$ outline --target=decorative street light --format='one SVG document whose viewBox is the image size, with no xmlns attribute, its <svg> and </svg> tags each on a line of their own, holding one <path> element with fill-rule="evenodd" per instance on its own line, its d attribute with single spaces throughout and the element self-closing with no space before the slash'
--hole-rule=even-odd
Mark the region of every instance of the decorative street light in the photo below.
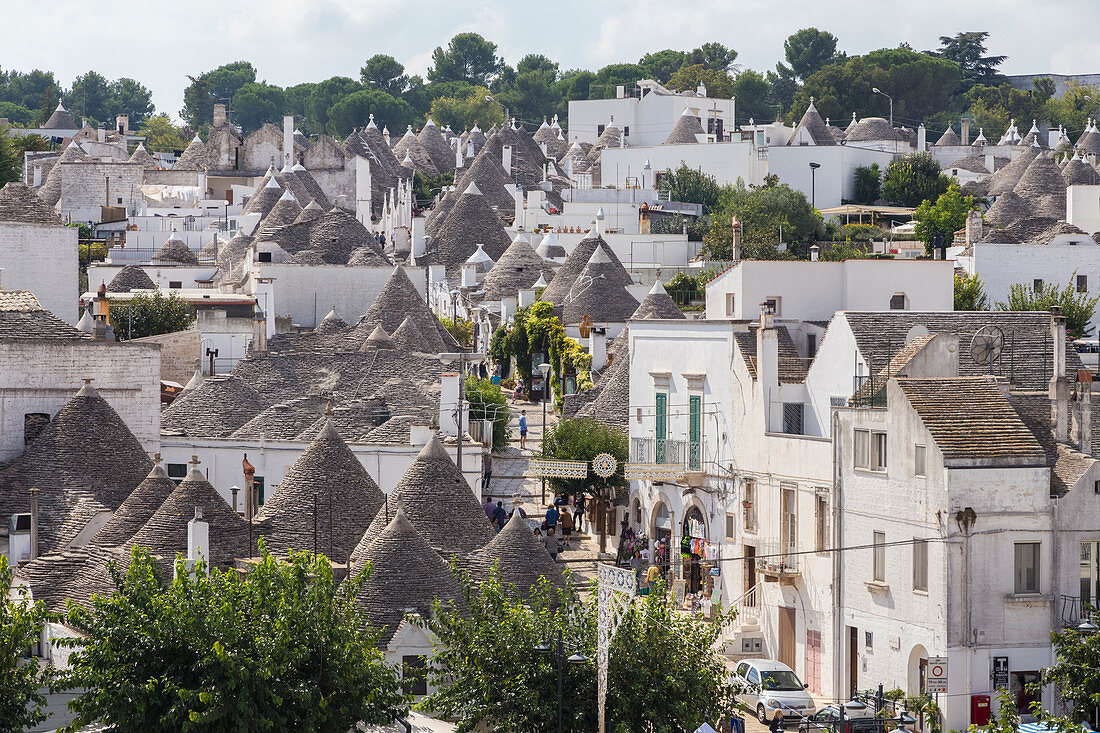
<svg viewBox="0 0 1100 733">
<path fill-rule="evenodd" d="M 556 637 L 556 643 L 543 642 L 535 646 L 534 651 L 542 653 L 553 653 L 556 664 L 557 676 L 557 733 L 563 733 L 563 662 L 568 662 L 572 664 L 582 664 L 588 662 L 588 657 L 578 652 L 565 659 L 562 637 L 562 632 L 559 627 Z"/>
<path fill-rule="evenodd" d="M 811 171 L 811 204 L 816 210 L 816 197 L 815 193 L 816 183 L 816 170 L 820 168 L 821 164 L 814 162 L 809 162 L 809 167 Z"/>
<path fill-rule="evenodd" d="M 887 97 L 889 101 L 889 123 L 892 130 L 893 130 L 893 100 L 891 96 L 882 91 L 876 87 L 872 87 L 872 92 L 876 94 Z"/>
<path fill-rule="evenodd" d="M 542 385 L 542 419 L 541 428 L 540 447 L 544 445 L 545 434 L 546 430 L 546 407 L 548 387 L 548 375 L 551 369 L 551 363 L 539 363 L 538 368 L 541 373 L 543 378 Z M 544 506 L 546 502 L 545 481 L 545 475 L 542 478 L 542 503 Z"/>
</svg>

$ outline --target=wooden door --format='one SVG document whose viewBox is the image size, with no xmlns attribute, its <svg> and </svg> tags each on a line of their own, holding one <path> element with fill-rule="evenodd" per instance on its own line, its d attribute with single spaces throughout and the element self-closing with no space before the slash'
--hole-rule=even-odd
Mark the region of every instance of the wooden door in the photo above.
<svg viewBox="0 0 1100 733">
<path fill-rule="evenodd" d="M 807 630 L 806 635 L 806 680 L 811 691 L 820 692 L 821 688 L 821 632 L 817 630 Z"/>
<path fill-rule="evenodd" d="M 755 546 L 749 545 L 744 545 L 745 569 L 745 592 L 747 593 L 757 585 L 756 550 Z M 747 605 L 755 606 L 755 593 L 750 598 L 746 599 L 753 602 Z"/>
<path fill-rule="evenodd" d="M 858 629 L 855 627 L 848 627 L 849 635 L 848 653 L 849 675 L 849 699 L 853 699 L 858 689 L 858 668 L 859 664 L 858 649 Z"/>
<path fill-rule="evenodd" d="M 795 636 L 796 622 L 795 609 L 788 607 L 779 607 L 779 647 L 778 660 L 795 671 Z"/>
</svg>

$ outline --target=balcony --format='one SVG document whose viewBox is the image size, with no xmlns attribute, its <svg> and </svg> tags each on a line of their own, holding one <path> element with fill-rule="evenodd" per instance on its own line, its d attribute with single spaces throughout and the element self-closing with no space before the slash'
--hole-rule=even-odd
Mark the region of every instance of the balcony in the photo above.
<svg viewBox="0 0 1100 733">
<path fill-rule="evenodd" d="M 801 574 L 799 563 L 800 556 L 796 554 L 788 554 L 792 550 L 778 541 L 767 541 L 758 546 L 756 564 L 757 571 L 766 582 L 778 582 L 782 584 L 793 584 Z"/>
<path fill-rule="evenodd" d="M 1059 602 L 1061 613 L 1061 624 L 1063 628 L 1075 627 L 1088 619 L 1097 624 L 1098 618 L 1094 605 L 1097 599 L 1087 598 L 1083 599 L 1079 596 L 1073 596 L 1061 595 Z"/>
<path fill-rule="evenodd" d="M 639 463 L 669 465 L 686 465 L 687 442 L 678 440 L 635 437 L 631 439 L 630 462 Z"/>
</svg>

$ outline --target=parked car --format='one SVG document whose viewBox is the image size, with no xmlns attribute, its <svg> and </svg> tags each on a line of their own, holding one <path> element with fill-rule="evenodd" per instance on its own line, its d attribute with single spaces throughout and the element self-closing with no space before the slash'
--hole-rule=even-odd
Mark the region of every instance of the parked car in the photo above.
<svg viewBox="0 0 1100 733">
<path fill-rule="evenodd" d="M 799 725 L 799 733 L 813 733 L 817 731 L 824 731 L 828 733 L 872 733 L 878 729 L 878 722 L 875 718 L 873 708 L 862 703 L 844 703 L 844 720 L 842 725 L 841 718 L 840 704 L 832 703 L 823 707 L 812 715 L 802 719 Z"/>
<path fill-rule="evenodd" d="M 778 661 L 762 659 L 741 660 L 732 674 L 733 680 L 742 689 L 736 698 L 755 712 L 761 723 L 768 723 L 778 709 L 783 709 L 784 716 L 792 718 L 792 723 L 799 717 L 812 715 L 816 710 L 813 699 L 806 691 L 807 686 L 801 682 L 793 670 Z"/>
</svg>

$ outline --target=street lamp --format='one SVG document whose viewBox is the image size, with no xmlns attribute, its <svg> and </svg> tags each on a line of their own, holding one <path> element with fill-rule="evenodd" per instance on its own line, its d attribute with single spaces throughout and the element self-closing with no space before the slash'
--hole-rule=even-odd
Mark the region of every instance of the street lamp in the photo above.
<svg viewBox="0 0 1100 733">
<path fill-rule="evenodd" d="M 883 92 L 876 87 L 872 87 L 872 92 L 876 94 L 887 97 L 889 101 L 889 123 L 893 131 L 893 101 L 891 96 Z"/>
<path fill-rule="evenodd" d="M 816 170 L 822 166 L 818 163 L 814 162 L 810 162 L 809 167 L 811 171 L 811 203 L 814 208 L 816 208 L 815 186 L 816 184 Z"/>
<path fill-rule="evenodd" d="M 462 419 L 464 403 L 464 378 L 466 363 L 481 363 L 486 356 L 481 353 L 456 352 L 458 353 L 441 353 L 437 355 L 443 365 L 448 365 L 457 361 L 459 365 L 459 371 L 458 398 L 456 415 L 457 435 L 456 465 L 460 473 L 462 472 L 462 458 L 463 430 Z"/>
<path fill-rule="evenodd" d="M 538 368 L 541 373 L 543 378 L 542 387 L 542 416 L 540 446 L 544 445 L 544 441 L 546 429 L 546 408 L 548 385 L 548 375 L 551 369 L 551 363 L 539 363 Z M 546 502 L 545 485 L 545 477 L 542 477 L 542 503 L 544 506 Z"/>
<path fill-rule="evenodd" d="M 1100 628 L 1096 625 L 1087 619 L 1076 627 L 1079 632 L 1087 634 L 1097 632 Z"/>
<path fill-rule="evenodd" d="M 490 95 L 486 95 L 484 100 L 496 103 L 503 110 L 505 115 L 505 119 L 504 124 L 508 124 L 509 117 L 509 113 L 508 108 L 501 103 L 492 96 Z"/>
<path fill-rule="evenodd" d="M 543 642 L 535 646 L 534 651 L 542 653 L 553 653 L 555 658 L 557 674 L 557 733 L 562 733 L 563 729 L 563 662 L 568 662 L 572 664 L 582 664 L 587 662 L 588 658 L 579 652 L 573 654 L 565 659 L 564 653 L 561 628 L 557 632 L 555 644 Z"/>
</svg>

